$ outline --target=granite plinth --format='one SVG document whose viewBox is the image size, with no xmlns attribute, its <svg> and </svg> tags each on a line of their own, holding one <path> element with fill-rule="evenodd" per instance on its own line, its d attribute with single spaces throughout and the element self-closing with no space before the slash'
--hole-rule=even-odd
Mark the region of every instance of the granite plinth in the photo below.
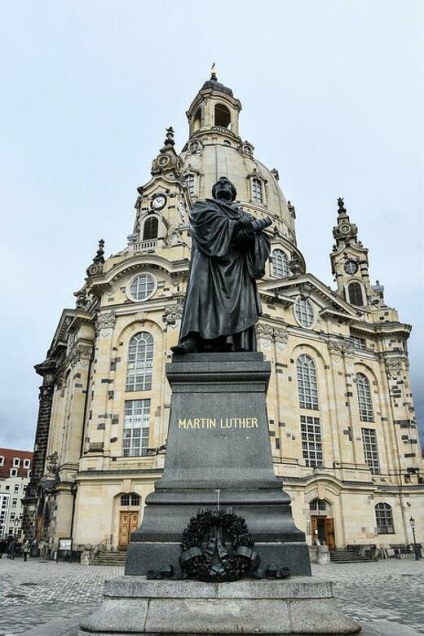
<svg viewBox="0 0 424 636">
<path fill-rule="evenodd" d="M 206 353 L 177 356 L 167 365 L 166 374 L 172 389 L 171 407 L 166 460 L 162 478 L 155 483 L 155 491 L 146 498 L 142 526 L 132 534 L 127 556 L 125 573 L 129 575 L 145 575 L 150 571 L 170 565 L 177 569 L 182 535 L 190 520 L 200 508 L 212 509 L 231 508 L 236 515 L 245 519 L 264 570 L 271 562 L 279 567 L 289 567 L 292 574 L 300 576 L 311 574 L 309 556 L 304 533 L 294 526 L 289 495 L 282 490 L 282 480 L 274 475 L 266 405 L 266 391 L 270 375 L 270 364 L 264 360 L 262 353 L 239 353 Z"/>
<path fill-rule="evenodd" d="M 207 634 L 259 634 L 322 635 L 358 634 L 361 626 L 339 612 L 334 599 L 331 583 L 309 577 L 299 577 L 292 580 L 246 580 L 230 583 L 202 583 L 191 581 L 148 581 L 144 577 L 124 576 L 105 583 L 103 604 L 80 624 L 79 636 L 87 635 L 96 636 L 152 636 L 170 634 L 202 635 Z"/>
</svg>

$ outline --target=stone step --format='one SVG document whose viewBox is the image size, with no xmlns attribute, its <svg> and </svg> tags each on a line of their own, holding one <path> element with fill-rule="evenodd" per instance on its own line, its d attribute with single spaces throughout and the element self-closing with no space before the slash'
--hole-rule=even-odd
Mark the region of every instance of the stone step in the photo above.
<svg viewBox="0 0 424 636">
<path fill-rule="evenodd" d="M 104 551 L 98 553 L 95 558 L 90 565 L 125 565 L 126 557 L 126 552 L 124 551 L 114 552 Z"/>
<path fill-rule="evenodd" d="M 338 549 L 330 552 L 330 561 L 334 563 L 344 563 L 365 562 L 373 561 L 372 557 L 364 555 L 352 550 L 348 550 Z"/>
</svg>

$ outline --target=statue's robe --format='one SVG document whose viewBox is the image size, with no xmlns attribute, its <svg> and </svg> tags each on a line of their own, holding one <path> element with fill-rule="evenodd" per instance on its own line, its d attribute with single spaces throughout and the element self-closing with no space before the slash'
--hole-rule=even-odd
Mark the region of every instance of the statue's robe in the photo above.
<svg viewBox="0 0 424 636">
<path fill-rule="evenodd" d="M 270 252 L 270 241 L 262 231 L 247 240 L 237 239 L 239 228 L 236 224 L 242 218 L 253 220 L 251 216 L 239 210 L 237 206 L 223 201 L 206 199 L 194 203 L 190 213 L 190 233 L 192 240 L 192 248 L 190 269 L 180 334 L 180 342 L 193 335 L 207 341 L 239 334 L 237 348 L 256 350 L 254 327 L 261 313 L 261 305 L 255 280 L 264 276 L 265 264 Z"/>
</svg>

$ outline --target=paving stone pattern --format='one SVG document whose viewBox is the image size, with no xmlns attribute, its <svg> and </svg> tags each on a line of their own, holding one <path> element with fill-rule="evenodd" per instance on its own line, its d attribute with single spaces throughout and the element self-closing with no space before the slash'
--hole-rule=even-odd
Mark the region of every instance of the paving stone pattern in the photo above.
<svg viewBox="0 0 424 636">
<path fill-rule="evenodd" d="M 101 600 L 104 582 L 123 574 L 123 567 L 105 566 L 87 567 L 76 564 L 30 559 L 25 563 L 20 559 L 10 560 L 4 557 L 0 561 L 0 636 L 12 636 L 22 634 L 38 626 L 45 625 L 47 634 L 48 624 L 59 619 L 74 619 L 76 625 L 81 617 L 90 613 Z M 373 563 L 331 564 L 323 566 L 313 566 L 313 575 L 334 582 L 337 601 L 342 611 L 364 625 L 372 625 L 374 621 L 385 621 L 411 627 L 419 634 L 424 634 L 424 561 L 390 559 Z"/>
</svg>

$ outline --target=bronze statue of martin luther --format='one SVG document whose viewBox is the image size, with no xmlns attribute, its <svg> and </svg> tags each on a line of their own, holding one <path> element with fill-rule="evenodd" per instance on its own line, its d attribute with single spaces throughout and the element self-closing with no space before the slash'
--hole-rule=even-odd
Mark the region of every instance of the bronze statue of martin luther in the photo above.
<svg viewBox="0 0 424 636">
<path fill-rule="evenodd" d="M 270 240 L 263 231 L 272 221 L 268 218 L 257 220 L 234 203 L 237 193 L 233 184 L 225 177 L 221 177 L 211 190 L 213 198 L 194 202 L 190 212 L 190 233 L 192 241 L 191 263 L 180 332 L 180 343 L 171 349 L 176 355 L 195 352 L 256 351 L 255 325 L 261 313 L 261 305 L 255 281 L 264 275 L 266 262 L 270 252 Z"/>
</svg>

